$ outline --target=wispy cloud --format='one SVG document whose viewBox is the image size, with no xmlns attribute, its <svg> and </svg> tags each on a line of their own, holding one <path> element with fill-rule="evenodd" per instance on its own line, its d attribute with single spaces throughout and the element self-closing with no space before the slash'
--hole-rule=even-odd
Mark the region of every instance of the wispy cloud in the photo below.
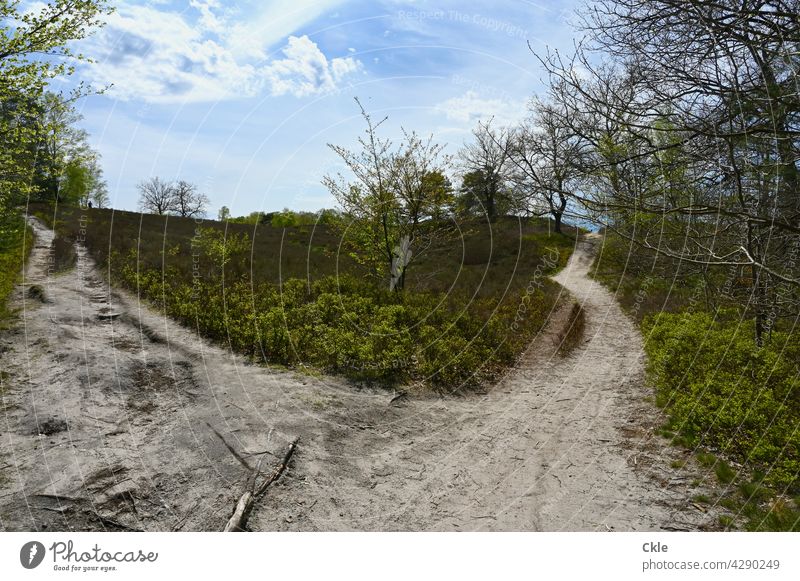
<svg viewBox="0 0 800 581">
<path fill-rule="evenodd" d="M 217 0 L 191 0 L 190 9 L 180 13 L 145 5 L 122 4 L 108 19 L 105 27 L 93 40 L 92 52 L 98 62 L 88 68 L 87 74 L 96 85 L 112 85 L 108 95 L 121 100 L 139 100 L 154 103 L 216 101 L 252 96 L 263 93 L 301 97 L 332 91 L 348 76 L 361 70 L 361 63 L 352 57 L 328 58 L 308 36 L 285 36 L 312 19 L 314 14 L 290 12 L 277 34 L 275 27 L 259 28 L 261 20 L 273 22 L 269 17 L 284 0 L 272 4 L 253 22 L 241 25 L 231 21 L 235 16 L 225 12 Z M 274 43 L 286 42 L 276 56 L 267 56 L 266 52 Z M 294 6 L 310 3 L 303 0 L 296 0 Z M 315 4 L 328 6 L 337 2 L 320 2 Z"/>
<path fill-rule="evenodd" d="M 241 11 L 248 16 L 229 23 L 229 29 L 226 35 L 226 45 L 237 58 L 265 60 L 268 56 L 270 47 L 274 47 L 290 34 L 294 33 L 310 23 L 325 15 L 329 15 L 338 6 L 344 4 L 346 0 L 271 0 L 267 2 L 260 0 L 254 3 L 241 3 Z"/>
<path fill-rule="evenodd" d="M 436 109 L 442 112 L 448 120 L 464 123 L 476 123 L 480 121 L 488 121 L 493 118 L 497 124 L 504 125 L 513 124 L 526 114 L 525 101 L 505 98 L 483 98 L 476 91 L 468 90 L 463 95 L 448 99 L 436 105 Z"/>
</svg>

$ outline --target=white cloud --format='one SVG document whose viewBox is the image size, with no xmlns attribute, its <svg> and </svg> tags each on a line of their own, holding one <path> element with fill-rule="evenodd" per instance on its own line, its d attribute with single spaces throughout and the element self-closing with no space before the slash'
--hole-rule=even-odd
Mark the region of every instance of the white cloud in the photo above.
<svg viewBox="0 0 800 581">
<path fill-rule="evenodd" d="M 469 90 L 461 96 L 448 99 L 436 105 L 436 109 L 440 110 L 449 120 L 465 123 L 475 123 L 479 121 L 487 121 L 492 118 L 500 125 L 511 125 L 525 115 L 526 111 L 524 102 L 512 100 L 505 98 L 482 98 L 476 91 Z"/>
<path fill-rule="evenodd" d="M 208 31 L 219 34 L 225 31 L 224 21 L 214 12 L 220 8 L 218 0 L 190 0 L 189 5 L 200 13 L 200 17 L 198 23 L 201 28 Z"/>
<path fill-rule="evenodd" d="M 97 63 L 88 67 L 87 74 L 95 85 L 114 84 L 107 94 L 122 100 L 139 100 L 151 102 L 205 102 L 253 96 L 266 91 L 274 95 L 290 94 L 299 97 L 331 91 L 347 76 L 360 70 L 362 64 L 351 57 L 328 59 L 314 42 L 306 36 L 299 37 L 291 36 L 281 51 L 283 58 L 264 59 L 262 54 L 256 55 L 239 52 L 232 44 L 226 15 L 221 14 L 219 0 L 191 0 L 190 6 L 196 10 L 181 14 L 157 9 L 150 6 L 124 4 L 108 17 L 106 26 L 92 41 L 94 45 L 89 52 L 96 56 Z"/>
<path fill-rule="evenodd" d="M 334 90 L 340 81 L 349 74 L 357 72 L 361 67 L 361 63 L 351 57 L 328 60 L 313 41 L 306 36 L 290 37 L 288 43 L 282 51 L 286 58 L 272 61 L 262 70 L 274 95 L 291 94 L 298 97 Z"/>
</svg>

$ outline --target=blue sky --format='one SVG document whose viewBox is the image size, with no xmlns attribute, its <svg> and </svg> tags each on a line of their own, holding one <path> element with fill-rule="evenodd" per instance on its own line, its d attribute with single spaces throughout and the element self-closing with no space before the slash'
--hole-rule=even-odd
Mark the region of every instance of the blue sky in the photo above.
<svg viewBox="0 0 800 581">
<path fill-rule="evenodd" d="M 236 215 L 287 208 L 314 210 L 335 204 L 320 182 L 323 175 L 343 169 L 326 142 L 352 146 L 363 127 L 353 98 L 357 96 L 376 117 L 389 116 L 384 128 L 386 136 L 399 137 L 401 127 L 433 136 L 455 154 L 479 119 L 494 117 L 498 123 L 511 123 L 525 115 L 526 102 L 541 89 L 542 70 L 528 48 L 571 50 L 574 33 L 568 22 L 578 1 L 540 3 L 517 0 L 490 2 L 459 1 L 425 2 L 400 1 L 282 0 L 227 2 L 222 0 L 152 1 L 120 1 L 104 29 L 78 47 L 98 62 L 81 68 L 77 75 L 97 86 L 112 85 L 105 94 L 86 98 L 79 105 L 93 145 L 100 153 L 114 208 L 136 209 L 136 183 L 152 175 L 195 182 L 211 200 L 210 216 L 224 204 Z"/>
</svg>

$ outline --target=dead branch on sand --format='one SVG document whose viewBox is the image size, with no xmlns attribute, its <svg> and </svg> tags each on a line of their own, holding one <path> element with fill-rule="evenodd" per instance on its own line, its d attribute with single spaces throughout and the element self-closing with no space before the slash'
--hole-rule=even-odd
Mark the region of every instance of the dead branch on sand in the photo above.
<svg viewBox="0 0 800 581">
<path fill-rule="evenodd" d="M 261 484 L 257 486 L 257 481 L 264 456 L 262 456 L 250 480 L 248 488 L 239 499 L 232 515 L 224 527 L 223 532 L 237 532 L 244 531 L 251 512 L 255 503 L 266 491 L 271 484 L 278 480 L 285 470 L 297 446 L 298 439 L 294 439 L 290 444 L 281 462 L 273 472 L 271 476 L 265 479 Z"/>
</svg>

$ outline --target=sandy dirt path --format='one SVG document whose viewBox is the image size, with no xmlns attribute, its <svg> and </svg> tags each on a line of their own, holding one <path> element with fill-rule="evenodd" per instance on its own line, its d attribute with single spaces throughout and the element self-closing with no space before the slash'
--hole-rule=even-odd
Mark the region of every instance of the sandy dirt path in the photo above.
<svg viewBox="0 0 800 581">
<path fill-rule="evenodd" d="M 461 398 L 409 397 L 390 404 L 393 393 L 356 387 L 343 380 L 251 365 L 152 310 L 127 293 L 108 288 L 81 247 L 76 268 L 56 275 L 50 267 L 52 233 L 35 220 L 36 242 L 24 280 L 11 304 L 21 309 L 20 324 L 0 336 L 3 382 L 0 422 L 0 528 L 7 530 L 220 530 L 261 455 L 265 466 L 276 463 L 291 439 L 301 439 L 288 471 L 260 502 L 249 521 L 253 530 L 642 530 L 705 528 L 714 519 L 688 502 L 704 475 L 670 468 L 671 462 L 685 456 L 652 435 L 657 416 L 644 385 L 641 337 L 609 292 L 588 277 L 594 237 L 580 243 L 567 267 L 556 278 L 586 309 L 587 327 L 585 341 L 566 358 L 553 353 L 557 323 L 536 340 L 515 369 L 485 394 Z M 28 296 L 31 284 L 44 288 L 45 302 Z"/>
</svg>

